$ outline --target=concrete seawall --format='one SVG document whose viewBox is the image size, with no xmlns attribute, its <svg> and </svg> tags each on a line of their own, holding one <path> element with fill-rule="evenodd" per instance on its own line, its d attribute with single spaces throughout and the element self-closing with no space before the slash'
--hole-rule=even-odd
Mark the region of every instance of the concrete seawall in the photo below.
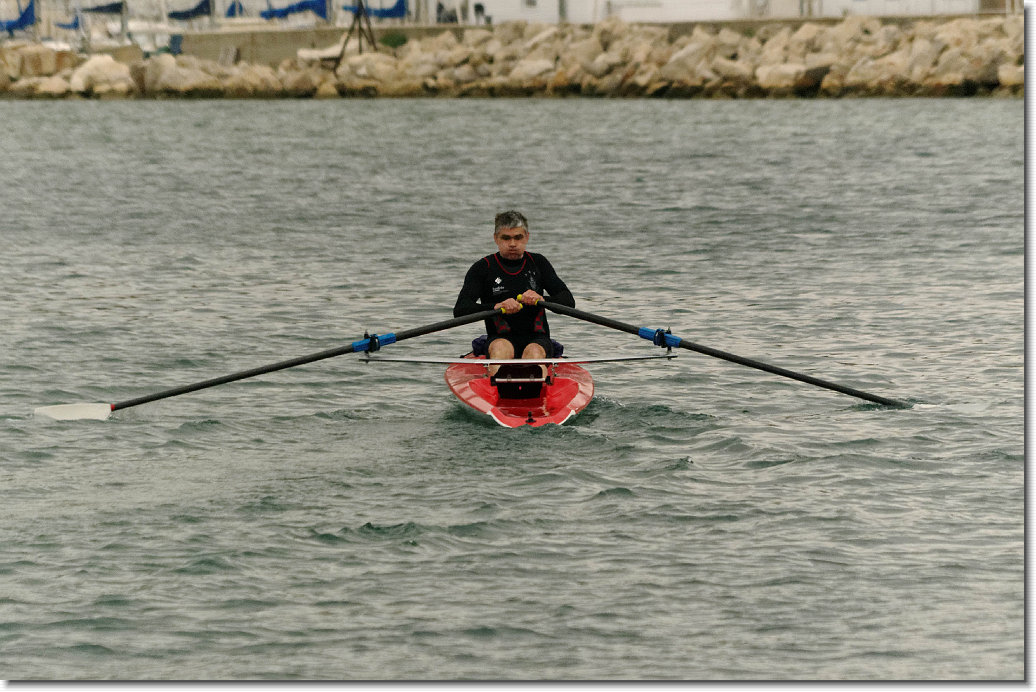
<svg viewBox="0 0 1036 692">
<path fill-rule="evenodd" d="M 240 61 L 278 67 L 283 60 L 296 57 L 298 50 L 323 48 L 339 43 L 345 31 L 342 27 L 318 26 L 310 28 L 288 29 L 262 24 L 239 26 L 225 27 L 217 30 L 192 32 L 183 34 L 181 46 L 182 53 L 208 60 L 215 60 L 230 51 L 236 51 Z M 718 22 L 680 22 L 638 25 L 661 30 L 670 44 L 685 36 L 690 36 L 698 28 L 715 34 L 724 28 L 746 35 L 754 35 L 768 27 L 787 27 L 793 32 L 808 23 L 823 27 L 830 27 L 842 22 L 843 18 L 784 18 L 767 20 L 755 19 L 733 20 Z M 426 39 L 439 36 L 444 32 L 452 33 L 459 42 L 463 42 L 465 32 L 475 29 L 495 29 L 495 27 L 479 27 L 450 24 L 420 25 L 373 25 L 376 39 L 391 35 L 404 37 L 409 41 Z M 877 18 L 883 24 L 907 29 L 918 22 L 931 21 L 941 23 L 965 19 L 975 19 L 976 15 L 948 15 L 939 17 L 925 16 L 895 16 Z M 592 32 L 594 25 L 572 25 L 579 32 Z M 1001 12 L 985 18 L 1003 18 Z"/>
<path fill-rule="evenodd" d="M 355 36 L 346 46 L 342 27 L 299 30 L 255 29 L 184 34 L 181 55 L 161 54 L 146 58 L 132 47 L 115 54 L 86 56 L 33 44 L 0 44 L 0 95 L 19 98 L 336 97 L 438 97 L 551 96 L 704 98 L 1024 95 L 1024 17 L 1019 15 L 883 19 L 853 16 L 836 20 L 800 20 L 652 25 L 630 25 L 614 19 L 587 26 L 510 22 L 491 27 L 402 27 L 376 32 L 384 43 L 377 52 L 360 48 Z"/>
</svg>

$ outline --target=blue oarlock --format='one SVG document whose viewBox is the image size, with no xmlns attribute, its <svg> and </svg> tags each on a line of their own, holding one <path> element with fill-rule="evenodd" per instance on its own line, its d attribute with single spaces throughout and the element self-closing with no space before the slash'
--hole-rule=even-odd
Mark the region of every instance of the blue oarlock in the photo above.
<svg viewBox="0 0 1036 692">
<path fill-rule="evenodd" d="M 389 345 L 396 342 L 398 337 L 393 333 L 382 335 L 375 334 L 367 336 L 363 339 L 352 343 L 353 352 L 375 352 L 379 350 L 381 346 Z"/>
<path fill-rule="evenodd" d="M 662 329 L 657 329 L 653 330 L 642 326 L 637 332 L 640 337 L 653 342 L 656 346 L 672 348 L 680 346 L 681 339 Z"/>
</svg>

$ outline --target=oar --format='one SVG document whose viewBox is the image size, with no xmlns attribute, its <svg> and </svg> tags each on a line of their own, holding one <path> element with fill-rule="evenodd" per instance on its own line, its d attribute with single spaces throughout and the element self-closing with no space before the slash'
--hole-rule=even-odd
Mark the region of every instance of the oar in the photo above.
<svg viewBox="0 0 1036 692">
<path fill-rule="evenodd" d="M 886 406 L 905 408 L 910 405 L 900 401 L 872 394 L 850 387 L 831 382 L 776 366 L 684 340 L 664 331 L 635 326 L 548 301 L 539 303 L 554 312 L 636 335 L 651 341 L 660 346 L 683 348 L 718 358 L 849 395 Z"/>
<path fill-rule="evenodd" d="M 367 335 L 362 339 L 343 346 L 202 381 L 115 403 L 79 403 L 40 407 L 33 410 L 35 414 L 59 420 L 97 419 L 104 420 L 114 411 L 223 384 L 354 352 L 375 351 L 383 346 L 407 339 L 468 324 L 491 317 L 496 314 L 496 310 L 488 310 L 416 328 L 383 335 Z"/>
</svg>

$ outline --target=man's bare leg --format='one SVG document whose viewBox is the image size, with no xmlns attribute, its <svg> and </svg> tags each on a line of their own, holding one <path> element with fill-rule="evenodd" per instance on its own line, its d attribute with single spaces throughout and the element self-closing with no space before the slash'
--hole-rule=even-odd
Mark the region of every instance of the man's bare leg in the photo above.
<svg viewBox="0 0 1036 692">
<path fill-rule="evenodd" d="M 489 344 L 488 351 L 488 357 L 491 359 L 511 359 L 515 358 L 513 345 L 506 339 L 495 339 Z M 500 366 L 498 365 L 491 365 L 489 370 L 491 375 L 495 375 Z"/>
</svg>

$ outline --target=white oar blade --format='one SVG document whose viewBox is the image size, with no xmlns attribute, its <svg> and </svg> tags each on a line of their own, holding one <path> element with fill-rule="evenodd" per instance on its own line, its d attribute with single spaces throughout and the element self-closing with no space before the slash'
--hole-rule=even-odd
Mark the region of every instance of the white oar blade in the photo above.
<svg viewBox="0 0 1036 692">
<path fill-rule="evenodd" d="M 57 420 L 105 420 L 110 416 L 112 409 L 110 404 L 102 403 L 77 403 L 70 404 L 40 407 L 34 409 L 34 415 L 41 416 Z"/>
</svg>

